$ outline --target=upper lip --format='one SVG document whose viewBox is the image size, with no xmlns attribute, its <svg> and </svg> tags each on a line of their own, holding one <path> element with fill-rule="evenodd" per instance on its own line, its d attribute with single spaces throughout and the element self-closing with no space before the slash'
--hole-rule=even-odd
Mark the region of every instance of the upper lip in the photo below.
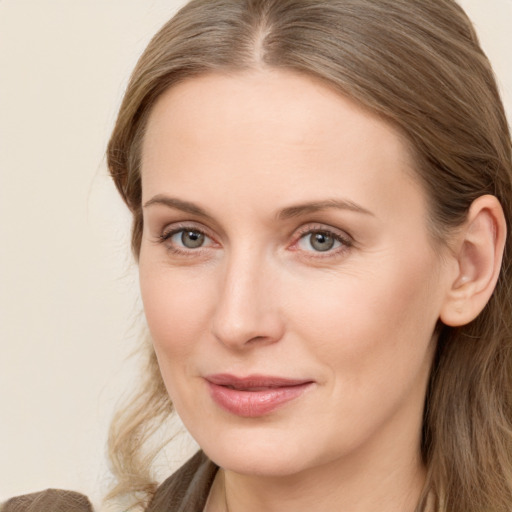
<svg viewBox="0 0 512 512">
<path fill-rule="evenodd" d="M 212 374 L 204 378 L 209 382 L 216 385 L 229 387 L 235 389 L 244 390 L 259 389 L 288 387 L 297 386 L 313 382 L 311 379 L 296 379 L 273 376 L 257 375 L 250 375 L 245 377 L 241 377 L 229 374 Z"/>
</svg>

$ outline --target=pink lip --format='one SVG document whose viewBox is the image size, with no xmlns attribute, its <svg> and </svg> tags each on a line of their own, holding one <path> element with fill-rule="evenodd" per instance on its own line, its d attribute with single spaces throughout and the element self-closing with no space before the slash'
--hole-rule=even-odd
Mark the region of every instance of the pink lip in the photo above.
<svg viewBox="0 0 512 512">
<path fill-rule="evenodd" d="M 310 380 L 299 380 L 268 376 L 253 375 L 242 378 L 227 374 L 217 374 L 206 377 L 212 399 L 221 407 L 229 412 L 242 417 L 257 417 L 270 413 L 290 401 L 301 396 L 314 382 Z"/>
</svg>

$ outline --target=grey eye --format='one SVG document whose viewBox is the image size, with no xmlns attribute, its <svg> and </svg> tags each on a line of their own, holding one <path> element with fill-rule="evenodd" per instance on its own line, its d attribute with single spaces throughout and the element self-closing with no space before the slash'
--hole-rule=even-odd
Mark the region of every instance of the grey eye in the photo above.
<svg viewBox="0 0 512 512">
<path fill-rule="evenodd" d="M 309 235 L 311 247 L 318 251 L 328 251 L 334 247 L 335 239 L 331 236 L 325 233 L 313 233 Z"/>
<path fill-rule="evenodd" d="M 200 247 L 204 245 L 206 237 L 204 234 L 199 231 L 189 230 L 182 230 L 177 232 L 171 237 L 171 241 L 177 245 L 184 247 L 188 249 L 195 249 Z"/>
<path fill-rule="evenodd" d="M 205 234 L 195 231 L 184 231 L 181 236 L 181 240 L 184 246 L 192 249 L 200 247 L 204 244 Z"/>
<path fill-rule="evenodd" d="M 303 250 L 317 252 L 327 252 L 342 245 L 339 239 L 331 233 L 322 231 L 314 231 L 304 234 L 299 241 L 299 247 Z"/>
</svg>

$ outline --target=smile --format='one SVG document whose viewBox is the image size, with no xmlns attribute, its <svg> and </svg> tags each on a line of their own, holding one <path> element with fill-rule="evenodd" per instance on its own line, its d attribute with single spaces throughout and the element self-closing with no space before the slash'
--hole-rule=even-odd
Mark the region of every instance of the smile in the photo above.
<svg viewBox="0 0 512 512">
<path fill-rule="evenodd" d="M 266 376 L 252 376 L 241 378 L 226 374 L 220 374 L 206 377 L 211 397 L 216 404 L 228 412 L 241 417 L 256 417 L 271 413 L 285 404 L 299 397 L 311 387 L 314 382 L 310 380 L 300 380 Z"/>
</svg>

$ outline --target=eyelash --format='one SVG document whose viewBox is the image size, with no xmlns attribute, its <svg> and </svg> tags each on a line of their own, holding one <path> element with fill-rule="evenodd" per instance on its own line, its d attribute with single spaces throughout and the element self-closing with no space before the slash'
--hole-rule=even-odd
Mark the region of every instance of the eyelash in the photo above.
<svg viewBox="0 0 512 512">
<path fill-rule="evenodd" d="M 291 244 L 290 248 L 295 251 L 299 251 L 301 250 L 298 246 L 301 241 L 314 234 L 319 234 L 327 236 L 339 243 L 338 247 L 333 249 L 329 249 L 325 251 L 306 250 L 302 251 L 305 257 L 314 259 L 331 258 L 342 255 L 354 245 L 353 239 L 346 233 L 341 233 L 336 230 L 329 228 L 324 225 L 319 225 L 313 226 L 309 225 L 300 228 L 294 238 L 296 240 Z"/>
<path fill-rule="evenodd" d="M 324 251 L 306 250 L 302 250 L 306 257 L 318 259 L 338 256 L 344 253 L 354 245 L 353 239 L 346 233 L 342 234 L 324 225 L 313 226 L 309 225 L 298 230 L 294 236 L 294 241 L 287 247 L 291 250 L 296 251 L 302 251 L 298 246 L 300 242 L 308 236 L 315 234 L 320 234 L 332 238 L 335 242 L 340 243 L 338 247 Z M 171 229 L 165 231 L 158 237 L 157 242 L 165 245 L 168 250 L 175 254 L 185 256 L 196 256 L 211 247 L 200 246 L 196 248 L 180 248 L 173 244 L 169 243 L 170 239 L 177 234 L 181 233 L 190 232 L 196 233 L 207 238 L 216 244 L 214 238 L 207 234 L 206 230 L 187 224 L 176 225 Z"/>
<path fill-rule="evenodd" d="M 182 256 L 196 256 L 208 248 L 201 246 L 195 249 L 180 248 L 168 242 L 175 235 L 181 233 L 190 232 L 197 233 L 213 241 L 215 240 L 205 232 L 205 230 L 193 225 L 183 224 L 181 225 L 176 225 L 171 229 L 162 233 L 158 238 L 158 242 L 165 245 L 168 250 L 175 254 Z"/>
</svg>

